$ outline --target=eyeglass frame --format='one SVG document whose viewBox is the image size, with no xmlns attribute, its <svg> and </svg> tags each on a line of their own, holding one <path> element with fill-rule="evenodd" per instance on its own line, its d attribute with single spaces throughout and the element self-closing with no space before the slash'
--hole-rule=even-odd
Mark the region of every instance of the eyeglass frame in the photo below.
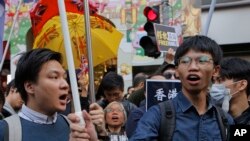
<svg viewBox="0 0 250 141">
<path fill-rule="evenodd" d="M 106 109 L 105 110 L 106 113 L 117 112 L 124 112 L 124 109 L 119 109 L 121 108 L 117 109 L 108 108 Z"/>
<path fill-rule="evenodd" d="M 180 57 L 178 60 L 178 65 L 189 66 L 190 66 L 190 65 L 194 59 L 197 66 L 201 66 L 205 65 L 209 63 L 214 63 L 214 60 L 208 56 L 203 55 L 201 56 L 197 56 L 199 57 L 194 58 L 187 56 Z M 189 58 L 189 62 L 185 63 L 181 63 L 180 61 L 182 61 L 180 60 L 184 58 Z M 205 56 L 208 60 L 205 61 L 207 62 L 201 62 L 202 57 L 204 58 Z"/>
<path fill-rule="evenodd" d="M 166 79 L 170 79 L 174 76 L 175 79 L 179 79 L 178 78 L 175 73 L 176 72 L 167 72 L 163 73 L 163 74 Z M 166 76 L 170 74 L 170 75 L 172 76 L 168 77 Z"/>
</svg>

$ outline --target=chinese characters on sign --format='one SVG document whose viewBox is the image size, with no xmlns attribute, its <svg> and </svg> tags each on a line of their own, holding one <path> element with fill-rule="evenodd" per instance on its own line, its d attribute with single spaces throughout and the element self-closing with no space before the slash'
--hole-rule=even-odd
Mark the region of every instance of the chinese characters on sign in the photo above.
<svg viewBox="0 0 250 141">
<path fill-rule="evenodd" d="M 153 97 L 156 97 L 158 101 L 163 101 L 163 98 L 167 96 L 164 94 L 164 92 L 163 88 L 158 89 L 156 91 L 156 95 Z"/>
<path fill-rule="evenodd" d="M 150 107 L 160 102 L 165 101 L 171 99 L 172 99 L 177 96 L 178 92 L 181 91 L 181 84 L 180 80 L 152 80 L 148 79 L 147 81 L 146 79 L 146 110 Z"/>
<path fill-rule="evenodd" d="M 164 52 L 168 50 L 168 48 L 173 48 L 175 51 L 176 49 L 179 45 L 178 41 L 178 37 L 175 31 L 175 28 L 173 27 L 163 25 L 159 24 L 154 24 L 155 32 L 157 43 L 159 50 L 159 51 Z"/>
<path fill-rule="evenodd" d="M 153 97 L 156 97 L 157 99 L 157 101 L 163 101 L 163 98 L 166 97 L 169 99 L 172 99 L 177 96 L 177 92 L 176 88 L 172 89 L 169 89 L 167 96 L 166 96 L 163 88 L 158 88 L 160 89 L 157 89 L 155 93 L 157 94 Z"/>
<path fill-rule="evenodd" d="M 169 90 L 168 95 L 168 99 L 172 99 L 177 96 L 177 89 L 175 88 L 171 90 Z"/>
</svg>

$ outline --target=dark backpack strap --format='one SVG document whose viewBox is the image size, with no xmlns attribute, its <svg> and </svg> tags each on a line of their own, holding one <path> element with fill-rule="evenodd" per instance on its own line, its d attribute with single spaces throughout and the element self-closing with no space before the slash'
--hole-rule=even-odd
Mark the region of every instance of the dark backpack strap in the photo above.
<svg viewBox="0 0 250 141">
<path fill-rule="evenodd" d="M 215 105 L 216 111 L 217 119 L 219 123 L 219 127 L 221 132 L 222 140 L 225 141 L 227 140 L 227 135 L 228 125 L 228 121 L 223 110 L 220 108 L 216 106 Z"/>
<path fill-rule="evenodd" d="M 159 135 L 159 141 L 172 141 L 173 134 L 175 129 L 175 111 L 174 106 L 172 100 L 167 100 L 169 101 L 166 101 L 159 103 L 161 114 L 162 112 L 161 121 Z"/>
</svg>

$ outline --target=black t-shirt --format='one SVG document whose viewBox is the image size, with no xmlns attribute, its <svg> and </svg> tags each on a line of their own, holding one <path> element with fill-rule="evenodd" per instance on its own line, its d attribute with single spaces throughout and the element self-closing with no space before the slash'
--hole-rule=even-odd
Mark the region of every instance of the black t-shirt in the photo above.
<svg viewBox="0 0 250 141">
<path fill-rule="evenodd" d="M 237 124 L 250 125 L 250 107 L 244 111 L 240 116 L 234 119 L 236 125 Z"/>
</svg>

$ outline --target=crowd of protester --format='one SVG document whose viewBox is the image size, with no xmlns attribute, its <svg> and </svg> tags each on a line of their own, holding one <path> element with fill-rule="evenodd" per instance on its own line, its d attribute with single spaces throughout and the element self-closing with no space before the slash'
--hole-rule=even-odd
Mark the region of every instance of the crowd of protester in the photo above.
<svg viewBox="0 0 250 141">
<path fill-rule="evenodd" d="M 63 141 L 71 141 L 88 140 L 93 141 L 102 140 L 107 141 L 162 140 L 190 140 L 195 141 L 208 140 L 206 141 L 219 140 L 226 141 L 229 137 L 229 132 L 228 128 L 232 125 L 237 124 L 250 125 L 250 110 L 249 106 L 250 82 L 250 62 L 240 58 L 233 57 L 227 58 L 223 58 L 223 53 L 219 45 L 212 39 L 208 37 L 200 35 L 187 37 L 176 51 L 172 49 L 168 50 L 163 63 L 153 74 L 148 74 L 141 72 L 135 75 L 133 79 L 133 85 L 127 89 L 127 94 L 125 94 L 123 77 L 116 72 L 108 72 L 102 79 L 97 93 L 100 98 L 95 103 L 90 103 L 89 99 L 88 85 L 86 76 L 78 75 L 78 80 L 82 112 L 81 117 L 75 113 L 67 72 L 62 66 L 62 58 L 61 54 L 45 48 L 35 49 L 25 52 L 18 61 L 14 79 L 8 84 L 5 91 L 0 90 L 0 141 L 9 140 L 13 139 L 12 132 L 20 132 L 21 135 L 14 135 L 21 140 L 52 141 L 58 140 Z M 181 90 L 175 98 L 160 103 L 153 106 L 146 110 L 147 86 L 145 81 L 150 80 L 180 80 L 181 84 Z M 166 110 L 164 104 L 170 104 L 174 120 L 172 124 L 166 124 L 165 114 Z M 18 127 L 18 131 L 10 128 L 13 124 Z M 80 122 L 82 117 L 84 120 L 84 127 Z M 172 131 L 164 130 L 169 127 Z M 225 124 L 221 121 L 227 121 Z M 16 121 L 11 123 L 9 121 Z"/>
</svg>

